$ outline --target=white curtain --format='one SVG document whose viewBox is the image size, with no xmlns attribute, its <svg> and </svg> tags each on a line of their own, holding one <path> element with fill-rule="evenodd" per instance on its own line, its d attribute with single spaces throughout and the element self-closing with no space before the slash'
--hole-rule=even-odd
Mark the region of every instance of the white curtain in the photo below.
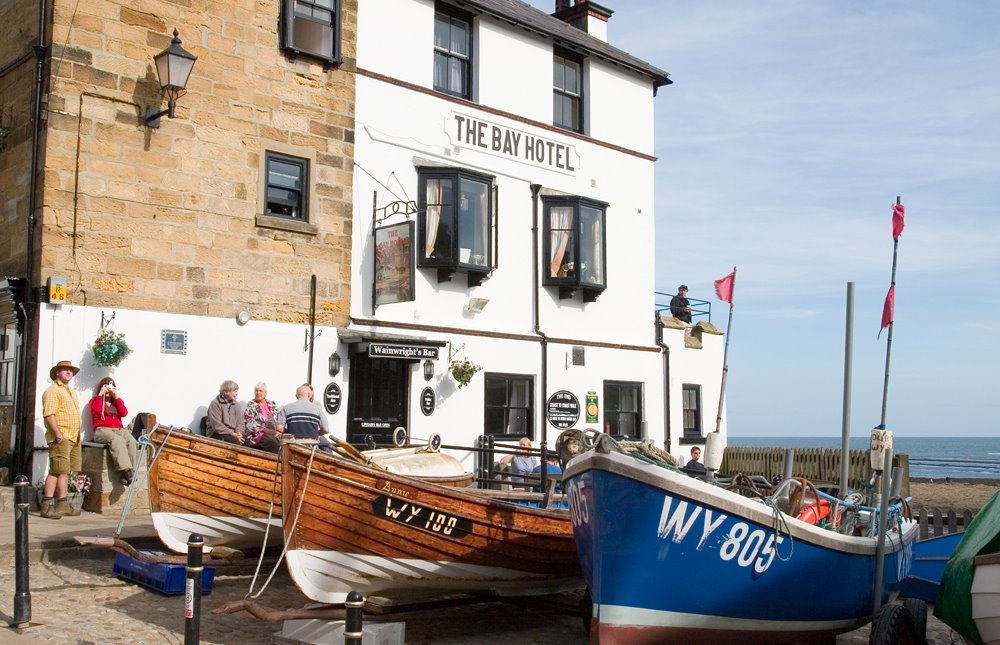
<svg viewBox="0 0 1000 645">
<path fill-rule="evenodd" d="M 592 260 L 594 268 L 593 271 L 593 281 L 597 283 L 603 283 L 603 265 L 602 242 L 603 241 L 601 220 L 599 217 L 594 219 L 592 226 L 593 238 L 593 253 Z"/>
<path fill-rule="evenodd" d="M 558 277 L 567 248 L 570 236 L 570 227 L 572 222 L 573 208 L 569 206 L 562 207 L 551 207 L 550 212 L 550 277 L 554 278 Z"/>
<path fill-rule="evenodd" d="M 480 243 L 474 251 L 476 254 L 480 255 L 482 259 L 479 264 L 486 265 L 487 248 L 489 247 L 489 225 L 488 196 L 489 190 L 486 184 L 480 186 L 480 206 L 478 214 L 479 220 L 478 224 L 480 229 Z"/>
<path fill-rule="evenodd" d="M 525 435 L 527 431 L 528 385 L 527 381 L 519 380 L 515 380 L 511 382 L 510 390 L 509 411 L 507 434 L 512 435 Z"/>
<path fill-rule="evenodd" d="M 428 178 L 426 188 L 425 250 L 425 257 L 430 257 L 433 253 L 438 233 L 438 228 L 440 223 L 441 203 L 442 195 L 441 180 Z"/>
</svg>

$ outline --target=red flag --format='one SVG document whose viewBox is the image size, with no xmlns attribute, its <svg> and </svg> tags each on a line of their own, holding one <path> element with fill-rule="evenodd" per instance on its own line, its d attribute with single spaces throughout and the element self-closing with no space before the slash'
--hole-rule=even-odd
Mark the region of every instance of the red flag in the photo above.
<svg viewBox="0 0 1000 645">
<path fill-rule="evenodd" d="M 905 210 L 902 204 L 897 203 L 892 205 L 892 235 L 894 240 L 900 236 L 904 227 L 904 216 Z"/>
<path fill-rule="evenodd" d="M 881 330 L 887 328 L 893 322 L 894 310 L 894 284 L 889 289 L 884 304 L 879 337 L 881 333 Z"/>
<path fill-rule="evenodd" d="M 735 268 L 733 272 L 723 278 L 714 281 L 715 290 L 717 295 L 720 300 L 730 303 L 732 308 L 733 302 L 733 292 L 735 277 Z"/>
</svg>

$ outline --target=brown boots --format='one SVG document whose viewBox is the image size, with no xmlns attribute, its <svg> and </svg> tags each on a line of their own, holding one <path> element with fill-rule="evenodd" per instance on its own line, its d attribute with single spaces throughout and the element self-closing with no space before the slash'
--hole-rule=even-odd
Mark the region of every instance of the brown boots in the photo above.
<svg viewBox="0 0 1000 645">
<path fill-rule="evenodd" d="M 55 511 L 61 516 L 76 516 L 80 515 L 80 509 L 74 507 L 70 502 L 68 498 L 60 498 L 56 500 Z"/>
<path fill-rule="evenodd" d="M 61 519 L 62 514 L 56 510 L 56 499 L 49 497 L 45 497 L 41 500 L 40 507 L 40 517 L 51 519 Z"/>
</svg>

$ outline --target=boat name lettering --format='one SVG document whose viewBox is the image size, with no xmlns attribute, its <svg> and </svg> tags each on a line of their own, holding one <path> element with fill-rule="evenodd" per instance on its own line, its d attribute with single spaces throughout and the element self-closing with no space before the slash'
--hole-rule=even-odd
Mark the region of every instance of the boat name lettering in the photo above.
<svg viewBox="0 0 1000 645">
<path fill-rule="evenodd" d="M 570 513 L 572 522 L 574 526 L 582 526 L 589 523 L 589 508 L 587 503 L 587 499 L 583 492 L 585 487 L 583 481 L 574 481 L 568 485 L 568 490 Z"/>
<path fill-rule="evenodd" d="M 666 539 L 673 533 L 672 539 L 676 543 L 681 543 L 695 523 L 699 515 L 704 511 L 702 532 L 696 548 L 700 551 L 711 534 L 728 517 L 722 514 L 713 519 L 711 510 L 695 505 L 693 512 L 688 516 L 688 501 L 679 501 L 672 514 L 671 509 L 674 500 L 669 496 L 665 496 L 657 533 L 657 538 Z"/>
<path fill-rule="evenodd" d="M 409 498 L 415 498 L 415 490 L 404 488 L 394 485 L 393 482 L 385 480 L 377 480 L 377 488 L 390 494 L 398 497 Z"/>
<path fill-rule="evenodd" d="M 738 565 L 745 568 L 753 563 L 756 574 L 762 574 L 769 568 L 775 556 L 777 545 L 783 542 L 784 538 L 773 531 L 768 531 L 758 528 L 751 531 L 750 526 L 744 522 L 738 522 L 733 525 L 723 542 L 719 552 L 721 560 L 730 561 L 735 558 Z"/>
<path fill-rule="evenodd" d="M 424 506 L 417 506 L 408 501 L 403 501 L 384 495 L 376 498 L 372 503 L 372 510 L 374 515 L 409 526 L 429 531 L 442 536 L 455 539 L 463 539 L 472 532 L 472 524 L 470 520 L 452 515 Z"/>
</svg>

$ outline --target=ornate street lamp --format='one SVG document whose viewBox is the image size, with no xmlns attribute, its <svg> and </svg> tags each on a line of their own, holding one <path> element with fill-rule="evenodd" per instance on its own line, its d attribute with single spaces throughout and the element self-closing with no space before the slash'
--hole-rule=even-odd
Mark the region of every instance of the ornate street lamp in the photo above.
<svg viewBox="0 0 1000 645">
<path fill-rule="evenodd" d="M 174 118 L 177 99 L 185 94 L 185 88 L 197 57 L 182 48 L 177 29 L 174 29 L 170 46 L 155 56 L 154 60 L 163 95 L 167 100 L 167 109 L 159 111 L 155 108 L 148 108 L 145 115 L 145 125 L 154 128 L 160 128 L 160 117 L 165 115 L 169 118 Z"/>
</svg>

